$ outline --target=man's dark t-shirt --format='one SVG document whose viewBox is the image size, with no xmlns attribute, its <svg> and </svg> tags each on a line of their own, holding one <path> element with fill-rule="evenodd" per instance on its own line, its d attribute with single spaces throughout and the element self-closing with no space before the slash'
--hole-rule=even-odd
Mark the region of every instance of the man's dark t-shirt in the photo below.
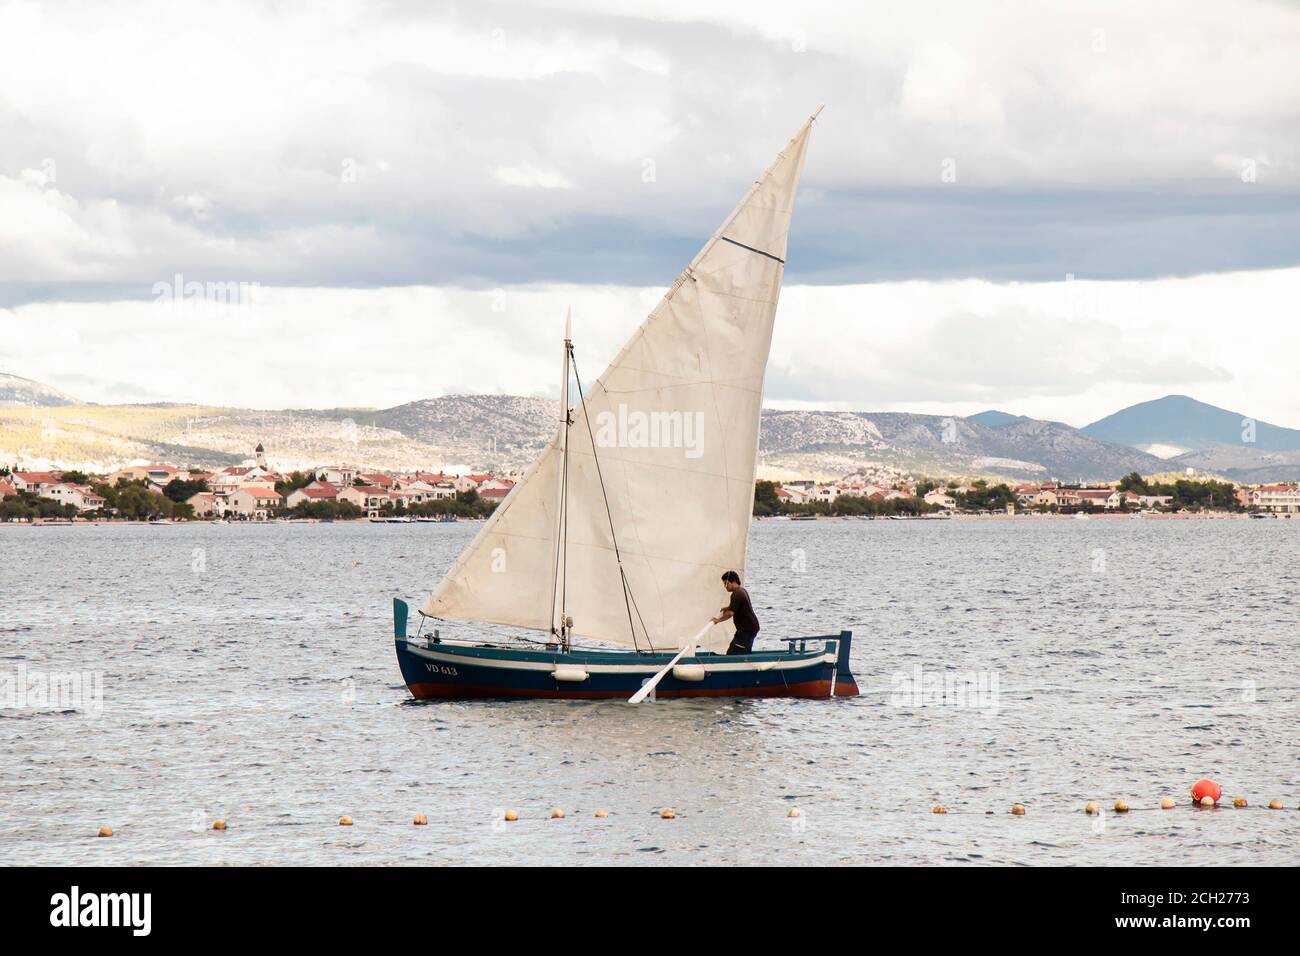
<svg viewBox="0 0 1300 956">
<path fill-rule="evenodd" d="M 730 595 L 729 610 L 732 612 L 736 633 L 751 636 L 756 634 L 761 629 L 753 608 L 747 589 L 738 586 Z"/>
</svg>

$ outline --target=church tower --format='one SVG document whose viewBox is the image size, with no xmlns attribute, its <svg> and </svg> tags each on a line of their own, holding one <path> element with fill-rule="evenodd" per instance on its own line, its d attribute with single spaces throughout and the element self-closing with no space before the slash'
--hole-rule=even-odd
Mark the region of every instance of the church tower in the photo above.
<svg viewBox="0 0 1300 956">
<path fill-rule="evenodd" d="M 256 465 L 264 469 L 267 468 L 264 446 L 259 442 L 255 450 L 255 459 Z"/>
</svg>

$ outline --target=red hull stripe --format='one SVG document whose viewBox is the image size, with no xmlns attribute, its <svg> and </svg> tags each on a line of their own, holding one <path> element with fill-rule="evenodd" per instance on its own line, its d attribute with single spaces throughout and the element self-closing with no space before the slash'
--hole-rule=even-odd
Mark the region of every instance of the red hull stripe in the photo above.
<svg viewBox="0 0 1300 956">
<path fill-rule="evenodd" d="M 407 686 L 416 699 L 519 698 L 578 699 L 625 699 L 636 690 L 585 691 L 579 690 L 533 690 L 507 687 L 479 686 L 460 684 L 418 683 Z M 673 691 L 657 691 L 655 696 L 662 699 L 696 697 L 778 697 L 823 698 L 831 696 L 831 682 L 827 680 L 816 680 L 786 685 L 746 688 L 707 688 Z M 850 689 L 837 685 L 835 696 L 857 696 L 856 684 Z"/>
</svg>

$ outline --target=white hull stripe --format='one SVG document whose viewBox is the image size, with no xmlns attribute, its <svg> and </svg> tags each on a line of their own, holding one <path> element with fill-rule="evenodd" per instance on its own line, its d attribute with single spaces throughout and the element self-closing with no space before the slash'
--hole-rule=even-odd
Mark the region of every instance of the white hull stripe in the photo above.
<svg viewBox="0 0 1300 956">
<path fill-rule="evenodd" d="M 407 650 L 423 659 L 468 667 L 553 672 L 556 666 L 553 662 L 470 657 L 463 655 L 442 653 L 408 642 Z M 731 662 L 703 663 L 697 659 L 695 663 L 702 663 L 706 673 L 766 672 L 772 670 L 795 670 L 837 663 L 837 654 L 828 653 L 820 656 L 755 662 Z M 653 665 L 581 664 L 591 674 L 639 674 L 652 675 L 662 668 L 662 664 Z"/>
</svg>

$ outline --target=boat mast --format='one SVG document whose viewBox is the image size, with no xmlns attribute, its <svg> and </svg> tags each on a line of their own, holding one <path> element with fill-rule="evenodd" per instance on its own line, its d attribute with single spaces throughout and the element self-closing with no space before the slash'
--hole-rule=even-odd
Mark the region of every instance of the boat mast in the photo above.
<svg viewBox="0 0 1300 956">
<path fill-rule="evenodd" d="M 566 549 L 566 501 L 569 442 L 569 428 L 572 422 L 569 403 L 571 342 L 571 308 L 566 313 L 562 362 L 562 379 L 560 395 L 561 427 L 559 438 L 561 442 L 562 458 L 556 485 L 556 519 L 555 542 L 552 558 L 552 588 L 551 635 L 558 638 L 563 650 L 569 650 L 568 629 L 565 614 L 565 590 L 563 578 L 567 572 Z"/>
</svg>

